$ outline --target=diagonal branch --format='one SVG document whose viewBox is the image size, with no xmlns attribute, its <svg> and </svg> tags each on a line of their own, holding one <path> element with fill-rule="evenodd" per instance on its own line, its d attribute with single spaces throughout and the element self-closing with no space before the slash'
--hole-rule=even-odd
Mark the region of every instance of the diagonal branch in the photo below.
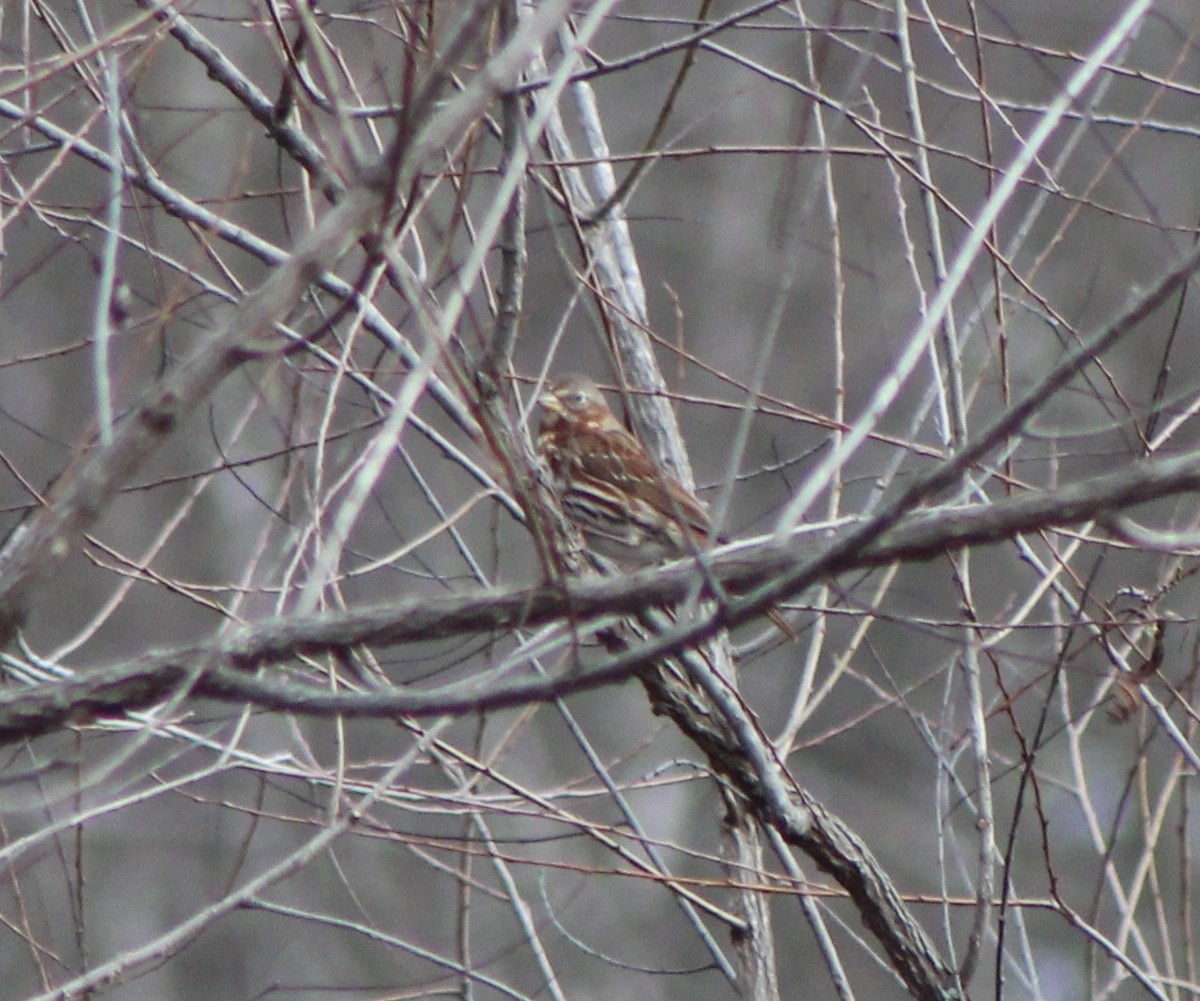
<svg viewBox="0 0 1200 1001">
<path fill-rule="evenodd" d="M 254 292 L 191 359 L 151 388 L 115 428 L 110 442 L 93 446 L 61 476 L 46 498 L 46 506 L 17 528 L 0 552 L 0 646 L 7 646 L 24 620 L 33 587 L 63 564 L 79 537 L 102 516 L 112 495 L 152 455 L 194 409 L 243 364 L 285 350 L 286 343 L 274 336 L 274 328 L 293 308 L 305 289 L 371 230 L 382 224 L 380 217 L 395 191 L 405 191 L 431 156 L 469 125 L 495 96 L 514 83 L 533 52 L 562 21 L 570 7 L 568 0 L 553 0 L 527 19 L 506 46 L 484 65 L 465 88 L 430 117 L 411 138 L 401 131 L 393 148 L 363 170 L 361 179 Z"/>
</svg>

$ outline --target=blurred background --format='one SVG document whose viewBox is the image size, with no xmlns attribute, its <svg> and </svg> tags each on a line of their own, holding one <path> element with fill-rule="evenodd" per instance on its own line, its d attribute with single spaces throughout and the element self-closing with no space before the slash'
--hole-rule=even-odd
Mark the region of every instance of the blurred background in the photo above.
<svg viewBox="0 0 1200 1001">
<path fill-rule="evenodd" d="M 960 449 L 1193 247 L 1200 213 L 1200 10 L 1189 0 L 1068 3 L 579 1 L 528 48 L 517 89 L 492 96 L 388 197 L 373 227 L 287 306 L 273 336 L 292 345 L 236 367 L 106 499 L 80 546 L 31 592 L 20 638 L 5 653 L 4 698 L 174 648 L 203 648 L 262 618 L 542 582 L 547 572 L 521 510 L 526 497 L 495 440 L 529 441 L 535 391 L 548 375 L 583 370 L 603 385 L 614 408 L 649 385 L 678 422 L 696 483 L 731 538 L 766 534 L 811 475 L 826 475 L 800 544 L 820 548 L 825 527 L 860 520 Z M 435 720 L 316 718 L 188 698 L 7 743 L 0 781 L 0 957 L 5 997 L 208 998 L 719 998 L 746 995 L 733 970 L 730 909 L 747 886 L 768 901 L 780 997 L 835 997 L 838 978 L 860 997 L 900 997 L 905 989 L 840 888 L 810 864 L 800 886 L 770 854 L 755 873 L 728 864 L 721 799 L 704 755 L 629 682 L 552 703 Z M 797 644 L 756 623 L 732 636 L 742 694 L 798 783 L 860 834 L 952 968 L 981 919 L 970 993 L 1003 998 L 1185 998 L 1198 993 L 1192 776 L 1196 508 L 1187 496 L 1136 508 L 1139 524 L 1183 535 L 1157 548 L 1116 541 L 1092 523 L 825 581 L 786 603 Z M 0 514 L 7 532 L 38 517 L 139 400 L 244 317 L 246 300 L 374 163 L 423 133 L 547 3 L 416 0 L 313 4 L 14 0 L 0 7 Z M 1186 286 L 1037 408 L 1031 419 L 931 507 L 980 507 L 1195 449 L 1196 303 Z M 359 665 L 300 654 L 265 676 L 318 681 L 331 690 L 388 682 L 413 690 L 559 670 L 604 653 L 564 625 L 355 651 Z M 917 342 L 928 310 L 973 232 L 986 237 L 930 338 Z M 1045 121 L 1055 125 L 993 218 L 984 209 Z M 510 352 L 496 347 L 514 275 L 524 291 Z M 376 799 L 346 831 L 310 853 L 312 842 L 369 791 Z M 479 399 L 478 373 L 500 357 L 501 410 Z M 386 423 L 415 377 L 423 390 L 407 421 Z M 505 171 L 515 171 L 524 216 L 514 215 Z M 1143 687 L 1119 673 L 1152 662 Z M 594 221 L 615 183 L 615 213 Z M 850 428 L 866 438 L 839 456 Z"/>
</svg>

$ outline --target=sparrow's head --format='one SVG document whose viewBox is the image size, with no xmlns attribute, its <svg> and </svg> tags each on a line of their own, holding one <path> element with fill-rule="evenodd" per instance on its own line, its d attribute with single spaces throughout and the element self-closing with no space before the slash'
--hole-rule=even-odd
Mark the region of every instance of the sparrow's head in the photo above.
<svg viewBox="0 0 1200 1001">
<path fill-rule="evenodd" d="M 594 430 L 608 430 L 623 427 L 609 407 L 601 391 L 589 377 L 579 374 L 570 374 L 554 378 L 537 400 L 542 412 L 540 426 L 543 430 L 560 422 L 582 425 Z"/>
</svg>

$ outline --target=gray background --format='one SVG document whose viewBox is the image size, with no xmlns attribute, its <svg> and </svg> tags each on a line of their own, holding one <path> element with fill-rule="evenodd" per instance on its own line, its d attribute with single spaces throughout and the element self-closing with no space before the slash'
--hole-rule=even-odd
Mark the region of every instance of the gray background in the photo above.
<svg viewBox="0 0 1200 1001">
<path fill-rule="evenodd" d="M 831 447 L 841 326 L 846 418 L 853 421 L 894 364 L 936 288 L 891 4 L 805 3 L 818 70 L 812 77 L 791 3 L 710 40 L 784 79 L 769 79 L 715 50 L 701 50 L 627 210 L 661 363 L 702 489 L 742 472 L 725 526 L 731 536 L 767 532 L 780 506 Z M 641 877 L 586 830 L 593 824 L 640 851 L 557 710 L 550 706 L 458 720 L 362 825 L 263 897 L 327 920 L 245 908 L 209 925 L 189 947 L 107 990 L 108 998 L 390 997 L 442 988 L 454 978 L 396 943 L 456 955 L 463 857 L 470 858 L 471 965 L 529 998 L 548 994 L 503 880 L 518 888 L 566 997 L 708 998 L 732 995 L 661 884 Z M 2 995 L 22 999 L 155 937 L 298 847 L 326 821 L 340 759 L 351 783 L 373 780 L 413 742 L 403 723 L 314 721 L 191 702 L 169 714 L 178 731 L 127 720 L 8 748 L 1 831 L 10 875 L 0 891 Z M 30 651 L 78 672 L 212 636 L 222 627 L 290 608 L 338 502 L 334 488 L 373 435 L 374 403 L 317 359 L 301 354 L 237 371 L 112 502 L 81 552 L 39 589 L 24 636 Z M 1080 998 L 1109 984 L 1115 966 L 1047 904 L 1051 871 L 1064 900 L 1147 972 L 1191 982 L 1189 800 L 1176 749 L 1141 716 L 1117 727 L 1103 719 L 1109 660 L 1051 588 L 982 658 L 999 850 L 1015 826 L 1012 894 L 1030 904 L 1009 920 L 1005 997 Z M 1196 160 L 1200 76 L 1194 4 L 1161 2 L 1069 113 L 999 218 L 1000 255 L 979 258 L 954 306 L 970 435 L 1191 246 L 1200 205 Z M 964 750 L 962 593 L 946 560 L 844 580 L 795 602 L 800 645 L 781 644 L 757 627 L 741 631 L 743 694 L 771 735 L 791 713 L 819 617 L 818 686 L 855 642 L 846 670 L 803 727 L 789 765 L 799 781 L 862 835 L 940 945 L 963 948 L 975 878 L 974 780 Z M 10 528 L 86 446 L 95 426 L 93 331 L 107 174 L 5 116 L 0 390 L 0 507 Z M 942 239 L 952 253 L 987 197 L 988 161 L 998 173 L 1126 3 L 1005 3 L 977 9 L 992 149 L 986 150 L 966 3 L 914 7 L 910 30 Z M 143 151 L 168 186 L 283 248 L 307 227 L 297 169 L 198 64 L 128 3 L 84 3 L 107 52 L 120 52 L 125 106 Z M 1195 306 L 1186 299 L 1169 359 L 1174 301 L 1039 412 L 1013 453 L 1011 488 L 995 468 L 976 472 L 988 500 L 1119 469 L 1135 461 L 1158 373 L 1169 364 L 1166 421 L 1196 396 Z M 198 346 L 269 269 L 126 188 L 119 276 L 134 296 L 111 365 L 118 412 Z M 697 750 L 651 711 L 634 683 L 570 699 L 569 710 L 676 875 L 704 880 L 696 891 L 725 907 L 718 801 Z M 408 432 L 352 536 L 330 606 L 479 586 L 445 531 L 393 563 L 373 563 L 441 523 L 424 490 L 452 513 L 478 486 L 420 435 Z M 529 177 L 527 296 L 512 374 L 526 403 L 538 372 L 583 370 L 613 384 L 599 305 L 580 289 L 578 245 L 552 198 L 554 176 L 539 145 Z M 103 148 L 108 140 L 96 69 L 83 24 L 76 9 L 14 4 L 3 15 L 1 96 Z M 929 470 L 947 446 L 933 418 L 917 419 L 934 379 L 926 361 L 841 473 L 840 515 L 869 513 L 881 476 Z M 395 8 L 445 29 L 457 5 L 322 4 L 317 19 L 367 105 L 396 101 L 405 84 Z M 431 181 L 405 260 L 419 240 L 435 295 L 443 298 L 495 190 L 496 142 L 482 125 L 453 161 L 476 172 L 465 189 Z M 1028 539 L 1045 562 L 1065 553 L 1061 585 L 1097 622 L 1190 568 L 1188 560 L 1058 536 Z M 592 80 L 612 153 L 640 153 L 680 62 L 673 52 Z M 272 98 L 281 86 L 281 54 L 263 4 L 190 5 L 191 22 Z M 484 499 L 456 525 L 488 582 L 534 582 L 541 572 L 526 531 Z M 977 552 L 970 568 L 975 610 L 987 639 L 1038 589 L 1041 577 L 1009 543 Z M 593 41 L 594 54 L 610 63 L 688 35 L 695 4 L 626 0 Z M 398 683 L 440 683 L 480 671 L 510 647 L 468 640 L 378 652 L 383 670 Z M 832 985 L 793 898 L 772 899 L 783 996 L 832 997 Z M 859 997 L 900 996 L 902 988 L 868 953 L 857 914 L 837 897 L 818 898 Z M 1186 577 L 1154 606 L 1173 615 L 1162 674 L 1188 693 L 1195 588 Z M 357 330 L 349 363 L 389 393 L 400 385 L 397 358 Z M 768 349 L 763 397 L 743 456 L 730 459 L 745 386 Z M 459 333 L 469 353 L 491 334 L 488 297 L 476 281 Z M 498 477 L 497 464 L 427 399 L 417 412 Z M 335 164 L 346 165 L 335 118 L 307 109 L 302 126 Z M 371 298 L 419 348 L 421 327 L 384 282 Z M 1149 524 L 1187 529 L 1195 519 L 1190 499 L 1137 512 Z M 1023 772 L 1037 775 L 1044 825 L 1027 797 L 1013 820 Z M 993 994 L 994 936 L 988 939 L 975 992 Z M 825 99 L 829 175 L 814 121 L 813 90 Z M 1162 455 L 1194 447 L 1187 422 L 1162 443 Z M 1020 756 L 1045 713 L 1045 733 L 1032 769 Z M 1151 858 L 1150 882 L 1131 905 L 1122 898 Z M 319 312 L 298 303 L 295 328 L 315 331 Z M 336 355 L 351 335 L 346 321 L 323 345 Z M 563 101 L 566 131 L 580 139 L 573 103 Z M 338 272 L 354 281 L 362 257 L 352 254 Z M 1106 997 L 1145 996 L 1128 980 Z M 460 60 L 465 80 L 486 42 Z M 1016 227 L 1046 198 L 1015 248 Z M 834 256 L 846 288 L 838 316 Z M 716 2 L 710 22 L 742 8 Z M 763 335 L 781 306 L 774 345 Z"/>
</svg>

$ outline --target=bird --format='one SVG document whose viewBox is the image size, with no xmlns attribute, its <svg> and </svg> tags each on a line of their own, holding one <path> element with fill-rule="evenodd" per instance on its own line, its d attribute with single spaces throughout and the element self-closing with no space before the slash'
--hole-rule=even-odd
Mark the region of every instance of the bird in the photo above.
<svg viewBox="0 0 1200 1001">
<path fill-rule="evenodd" d="M 701 552 L 725 540 L 715 535 L 709 513 L 696 496 L 656 462 L 642 442 L 614 414 L 596 383 L 584 374 L 568 374 L 553 379 L 538 398 L 540 413 L 535 448 L 549 471 L 565 515 L 580 532 L 589 550 L 612 561 L 620 569 L 641 568 Z M 795 641 L 797 633 L 774 607 L 766 613 L 779 630 Z"/>
</svg>

